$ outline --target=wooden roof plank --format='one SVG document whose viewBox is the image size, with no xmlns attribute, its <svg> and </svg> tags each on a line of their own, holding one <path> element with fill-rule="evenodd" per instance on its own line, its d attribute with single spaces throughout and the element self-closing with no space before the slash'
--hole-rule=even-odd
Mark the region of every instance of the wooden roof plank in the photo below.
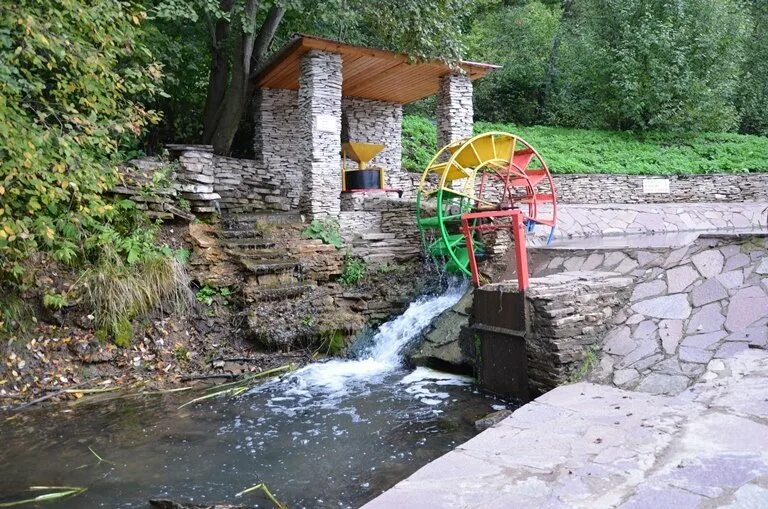
<svg viewBox="0 0 768 509">
<path fill-rule="evenodd" d="M 439 78 L 452 70 L 448 65 L 439 61 L 415 62 L 406 55 L 386 50 L 356 46 L 314 36 L 299 35 L 276 53 L 270 60 L 255 76 L 257 87 L 272 88 L 299 89 L 300 58 L 309 50 L 314 49 L 341 54 L 342 58 L 343 95 L 405 104 L 435 94 L 439 87 Z M 499 66 L 489 64 L 462 61 L 458 64 L 465 70 L 471 80 L 478 79 Z"/>
</svg>

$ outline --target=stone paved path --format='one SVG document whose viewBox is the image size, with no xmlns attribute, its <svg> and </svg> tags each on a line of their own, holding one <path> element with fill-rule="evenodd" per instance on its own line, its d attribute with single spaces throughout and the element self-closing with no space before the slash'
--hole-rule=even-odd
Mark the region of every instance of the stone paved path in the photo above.
<svg viewBox="0 0 768 509">
<path fill-rule="evenodd" d="M 619 507 L 628 509 L 757 508 L 768 508 L 768 350 L 748 349 L 728 358 L 709 360 L 699 382 L 676 396 L 656 395 L 585 382 L 559 387 L 516 411 L 512 416 L 420 470 L 368 504 L 364 508 L 590 508 Z"/>
</svg>

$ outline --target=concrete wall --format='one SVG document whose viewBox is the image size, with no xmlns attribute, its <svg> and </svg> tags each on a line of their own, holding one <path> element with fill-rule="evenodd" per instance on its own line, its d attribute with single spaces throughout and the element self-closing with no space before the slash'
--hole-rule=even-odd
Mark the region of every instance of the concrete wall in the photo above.
<svg viewBox="0 0 768 509">
<path fill-rule="evenodd" d="M 617 203 L 664 203 L 768 201 L 768 173 L 745 173 L 743 174 L 717 174 L 659 177 L 613 174 L 569 174 L 553 175 L 559 203 L 594 204 Z M 643 193 L 643 180 L 664 179 L 669 181 L 670 193 Z"/>
</svg>

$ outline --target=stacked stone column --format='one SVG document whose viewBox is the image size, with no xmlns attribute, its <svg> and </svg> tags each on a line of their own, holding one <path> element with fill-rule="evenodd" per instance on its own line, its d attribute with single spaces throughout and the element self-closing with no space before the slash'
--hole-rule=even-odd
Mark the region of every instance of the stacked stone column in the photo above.
<svg viewBox="0 0 768 509">
<path fill-rule="evenodd" d="M 473 129 L 473 88 L 469 77 L 463 73 L 455 72 L 442 77 L 437 97 L 437 142 L 438 148 L 455 141 L 470 137 Z"/>
<path fill-rule="evenodd" d="M 338 217 L 340 210 L 341 178 L 340 174 L 341 164 L 340 151 L 341 121 L 342 55 L 313 50 L 301 58 L 298 101 L 299 105 L 299 135 L 296 143 L 303 143 L 305 157 L 303 166 L 304 174 L 301 202 L 302 210 L 310 219 L 328 217 Z"/>
</svg>

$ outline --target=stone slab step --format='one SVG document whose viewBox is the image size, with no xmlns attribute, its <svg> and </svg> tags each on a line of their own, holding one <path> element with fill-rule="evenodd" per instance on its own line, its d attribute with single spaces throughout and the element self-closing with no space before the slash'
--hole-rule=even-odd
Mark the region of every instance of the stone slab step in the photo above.
<svg viewBox="0 0 768 509">
<path fill-rule="evenodd" d="M 262 274 L 277 273 L 295 270 L 301 270 L 302 266 L 298 261 L 294 260 L 279 261 L 269 260 L 258 260 L 246 258 L 241 258 L 239 261 L 244 267 L 252 273 L 257 275 Z"/>
<path fill-rule="evenodd" d="M 390 240 L 396 238 L 396 234 L 392 233 L 364 233 L 360 234 L 360 238 L 364 240 Z"/>
<path fill-rule="evenodd" d="M 226 229 L 221 231 L 219 235 L 222 238 L 232 239 L 245 238 L 251 238 L 258 237 L 260 232 L 255 229 L 251 228 L 244 229 Z"/>
<path fill-rule="evenodd" d="M 275 262 L 292 261 L 297 260 L 293 257 L 287 255 L 285 250 L 278 248 L 260 248 L 256 249 L 238 248 L 225 248 L 227 253 L 242 259 L 247 259 L 262 262 Z"/>
<path fill-rule="evenodd" d="M 265 211 L 263 212 L 233 215 L 222 219 L 225 224 L 233 225 L 254 224 L 263 223 L 283 225 L 286 224 L 298 224 L 302 223 L 302 216 L 298 211 L 282 212 Z"/>
<path fill-rule="evenodd" d="M 238 248 L 263 249 L 273 248 L 275 246 L 275 242 L 268 239 L 257 237 L 252 237 L 250 238 L 240 238 L 228 239 L 223 242 L 223 245 L 227 247 Z"/>
</svg>

